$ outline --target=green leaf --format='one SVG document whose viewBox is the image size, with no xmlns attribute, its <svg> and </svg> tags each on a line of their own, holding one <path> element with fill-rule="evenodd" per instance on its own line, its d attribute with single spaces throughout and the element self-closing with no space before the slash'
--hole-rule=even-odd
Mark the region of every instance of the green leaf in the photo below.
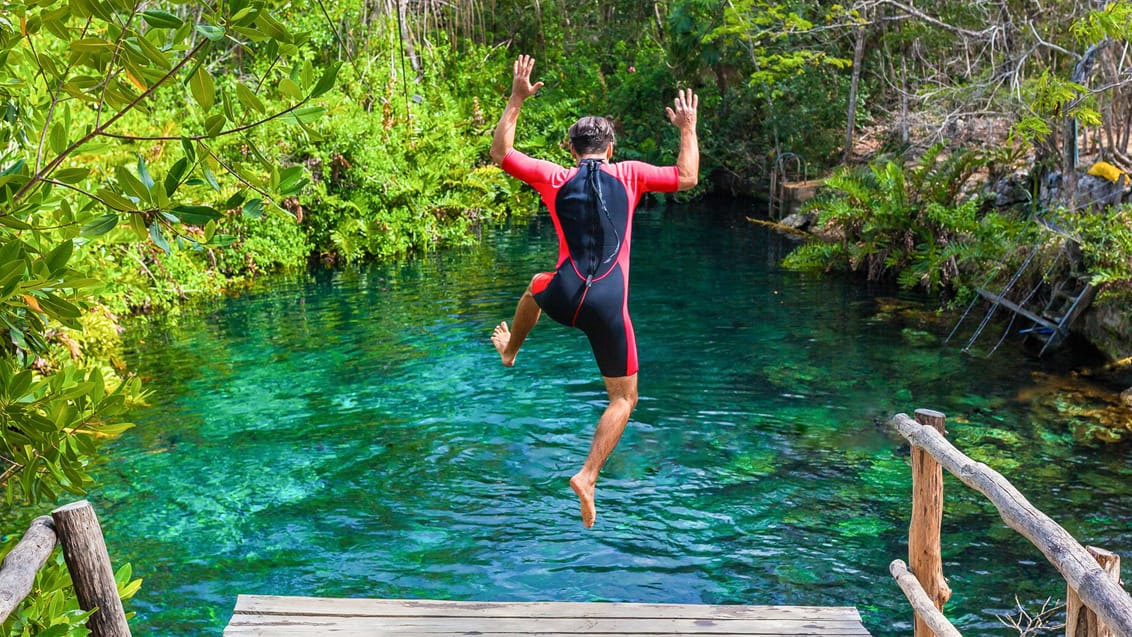
<svg viewBox="0 0 1132 637">
<path fill-rule="evenodd" d="M 216 92 L 215 84 L 211 75 L 202 63 L 197 69 L 190 79 L 190 89 L 194 98 L 202 108 L 207 111 L 214 105 Z"/>
<path fill-rule="evenodd" d="M 309 106 L 296 109 L 279 119 L 292 123 L 303 124 L 315 121 L 326 113 L 326 109 L 319 106 Z"/>
<path fill-rule="evenodd" d="M 208 206 L 192 205 L 185 205 L 176 207 L 172 210 L 183 224 L 198 226 L 204 226 L 214 220 L 222 218 L 222 213 L 213 208 Z"/>
<path fill-rule="evenodd" d="M 115 168 L 115 174 L 119 185 L 126 193 L 143 201 L 149 201 L 151 197 L 149 190 L 144 184 L 127 169 L 121 165 Z"/>
<path fill-rule="evenodd" d="M 51 150 L 57 154 L 61 154 L 67 147 L 67 130 L 63 123 L 57 121 L 51 128 L 49 135 L 49 146 Z"/>
<path fill-rule="evenodd" d="M 227 120 L 226 116 L 222 113 L 211 116 L 206 120 L 204 125 L 206 134 L 211 137 L 214 137 L 220 134 L 224 130 L 224 126 Z"/>
<path fill-rule="evenodd" d="M 143 35 L 134 39 L 142 53 L 148 60 L 158 67 L 164 69 L 168 69 L 172 68 L 172 63 L 166 53 L 159 48 L 146 37 Z"/>
<path fill-rule="evenodd" d="M 88 177 L 91 172 L 89 168 L 66 168 L 53 173 L 52 177 L 61 182 L 68 184 L 76 184 Z"/>
<path fill-rule="evenodd" d="M 84 38 L 70 42 L 69 48 L 76 53 L 109 53 L 113 51 L 114 46 L 112 42 L 99 38 Z"/>
<path fill-rule="evenodd" d="M 47 314 L 58 320 L 67 324 L 73 324 L 73 320 L 81 317 L 81 312 L 78 307 L 67 301 L 51 293 L 45 293 L 37 299 L 40 305 Z"/>
<path fill-rule="evenodd" d="M 256 219 L 263 217 L 264 208 L 262 199 L 253 199 L 248 201 L 243 205 L 242 210 L 244 216 Z"/>
<path fill-rule="evenodd" d="M 96 196 L 107 205 L 113 209 L 121 211 L 137 211 L 138 207 L 135 203 L 113 191 L 103 187 L 96 192 Z"/>
<path fill-rule="evenodd" d="M 205 167 L 203 171 L 204 176 L 207 182 L 215 191 L 219 192 L 221 189 L 216 176 L 209 168 Z"/>
<path fill-rule="evenodd" d="M 15 291 L 20 281 L 22 281 L 27 271 L 27 264 L 22 258 L 0 265 L 0 299 L 6 299 Z"/>
<path fill-rule="evenodd" d="M 139 154 L 138 159 L 137 168 L 138 176 L 143 185 L 148 189 L 152 188 L 155 182 L 149 172 L 143 156 Z"/>
<path fill-rule="evenodd" d="M 236 87 L 237 98 L 244 107 L 249 110 L 254 110 L 260 113 L 266 112 L 265 106 L 259 98 L 242 82 L 237 82 Z"/>
<path fill-rule="evenodd" d="M 312 98 L 320 96 L 332 89 L 334 86 L 338 72 L 342 63 L 334 63 L 328 66 L 311 93 Z"/>
<path fill-rule="evenodd" d="M 63 242 L 44 257 L 43 260 L 47 265 L 53 277 L 60 271 L 64 269 L 72 254 L 74 246 L 72 241 L 68 239 Z"/>
<path fill-rule="evenodd" d="M 279 82 L 278 89 L 281 95 L 297 101 L 303 99 L 302 89 L 292 80 L 289 77 L 283 76 Z"/>
<path fill-rule="evenodd" d="M 279 193 L 282 197 L 288 197 L 298 193 L 308 182 L 305 177 L 305 173 L 302 166 L 292 166 L 285 169 L 280 173 L 278 189 Z"/>
<path fill-rule="evenodd" d="M 186 157 L 190 163 L 195 163 L 196 159 L 195 141 L 185 138 L 181 138 L 181 144 Z"/>
<path fill-rule="evenodd" d="M 14 217 L 6 216 L 0 216 L 0 225 L 18 230 L 27 230 L 34 229 L 32 225 Z"/>
<path fill-rule="evenodd" d="M 211 25 L 201 25 L 200 24 L 196 25 L 196 31 L 211 41 L 215 42 L 224 38 L 225 34 L 225 29 L 222 27 Z"/>
<path fill-rule="evenodd" d="M 170 247 L 158 222 L 154 221 L 149 227 L 149 235 L 155 245 L 161 249 L 167 254 L 170 254 Z"/>
<path fill-rule="evenodd" d="M 152 28 L 165 28 L 176 29 L 182 27 L 183 21 L 179 17 L 169 12 L 161 10 L 146 10 L 141 13 L 147 24 Z"/>
<path fill-rule="evenodd" d="M 118 224 L 119 218 L 117 214 L 109 213 L 98 218 L 84 225 L 80 234 L 85 237 L 92 237 L 101 235 L 106 233 L 113 229 Z"/>
<path fill-rule="evenodd" d="M 187 158 L 182 157 L 171 167 L 164 180 L 165 191 L 168 196 L 172 196 L 179 187 L 187 171 L 189 162 Z"/>
</svg>

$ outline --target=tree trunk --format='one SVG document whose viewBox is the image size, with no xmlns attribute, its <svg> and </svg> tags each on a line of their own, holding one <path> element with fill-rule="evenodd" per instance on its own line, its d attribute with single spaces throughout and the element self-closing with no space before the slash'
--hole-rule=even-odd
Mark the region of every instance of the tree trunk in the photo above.
<svg viewBox="0 0 1132 637">
<path fill-rule="evenodd" d="M 941 532 L 943 509 L 943 485 L 942 466 L 929 452 L 921 448 L 912 448 L 913 494 L 913 509 L 909 532 L 909 567 L 928 597 L 939 611 L 950 598 L 951 592 L 942 571 Z M 921 409 L 915 412 L 916 423 L 933 428 L 941 435 L 945 434 L 944 415 L 939 412 Z M 920 613 L 915 616 L 914 637 L 933 637 L 935 633 Z"/>
<path fill-rule="evenodd" d="M 848 99 L 847 118 L 847 129 L 845 146 L 843 154 L 843 161 L 847 161 L 852 155 L 855 139 L 855 127 L 859 89 L 864 53 L 866 34 L 866 28 L 862 25 L 856 28 L 856 36 L 851 83 Z"/>
</svg>

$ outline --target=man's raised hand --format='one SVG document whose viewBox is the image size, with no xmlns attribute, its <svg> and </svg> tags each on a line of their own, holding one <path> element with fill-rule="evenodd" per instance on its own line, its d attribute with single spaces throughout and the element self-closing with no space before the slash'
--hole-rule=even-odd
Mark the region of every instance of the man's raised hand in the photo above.
<svg viewBox="0 0 1132 637">
<path fill-rule="evenodd" d="M 535 94 L 544 84 L 543 82 L 531 83 L 530 78 L 533 68 L 535 59 L 528 55 L 520 55 L 514 64 L 513 71 L 512 97 L 517 97 L 521 99 L 525 99 Z"/>
<path fill-rule="evenodd" d="M 698 98 L 691 89 L 678 90 L 674 103 L 674 107 L 666 107 L 666 113 L 671 123 L 679 128 L 688 128 L 695 130 L 697 120 Z"/>
</svg>

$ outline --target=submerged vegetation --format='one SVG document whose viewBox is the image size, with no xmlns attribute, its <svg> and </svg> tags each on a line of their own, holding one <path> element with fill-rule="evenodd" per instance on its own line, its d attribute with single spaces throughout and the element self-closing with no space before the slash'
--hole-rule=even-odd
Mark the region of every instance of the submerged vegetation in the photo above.
<svg viewBox="0 0 1132 637">
<path fill-rule="evenodd" d="M 1030 230 L 1026 211 L 989 211 L 973 180 L 1025 165 L 1036 185 L 1068 160 L 1070 144 L 1058 138 L 1068 120 L 1092 127 L 1102 156 L 1127 170 L 1130 92 L 1120 52 L 1127 49 L 1130 3 L 1112 2 L 1097 10 L 1064 1 L 1022 22 L 1026 4 L 937 2 L 927 9 L 881 0 L 845 4 L 759 1 L 677 0 L 518 4 L 376 2 L 323 0 L 310 7 L 269 0 L 137 4 L 128 0 L 0 0 L 0 334 L 0 479 L 8 506 L 0 516 L 10 544 L 39 508 L 91 486 L 86 469 L 101 441 L 128 431 L 128 409 L 144 401 L 146 391 L 123 364 L 117 338 L 122 316 L 173 310 L 187 297 L 218 294 L 270 271 L 401 255 L 473 241 L 481 224 L 535 210 L 535 197 L 489 165 L 487 151 L 515 53 L 532 53 L 546 87 L 524 113 L 522 142 L 564 161 L 563 130 L 581 112 L 608 114 L 617 121 L 619 157 L 671 162 L 676 132 L 664 123 L 663 108 L 679 86 L 693 86 L 701 96 L 705 187 L 733 194 L 756 193 L 778 155 L 800 151 L 816 169 L 860 158 L 863 145 L 874 144 L 866 167 L 839 168 L 817 208 L 824 242 L 802 247 L 790 260 L 799 267 L 839 268 L 891 279 L 957 300 L 970 295 L 980 259 L 1003 259 L 1008 245 Z M 1119 212 L 1096 210 L 1075 217 L 1086 265 L 1114 303 L 1129 298 L 1132 229 L 1126 207 Z M 3 626 L 6 635 L 83 633 L 58 565 L 43 572 L 36 597 Z M 1008 152 L 957 149 L 973 139 Z"/>
</svg>

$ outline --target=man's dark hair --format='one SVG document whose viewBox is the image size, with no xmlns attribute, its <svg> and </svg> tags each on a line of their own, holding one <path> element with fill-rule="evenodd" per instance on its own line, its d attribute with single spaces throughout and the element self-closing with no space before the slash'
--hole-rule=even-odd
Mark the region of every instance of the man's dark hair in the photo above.
<svg viewBox="0 0 1132 637">
<path fill-rule="evenodd" d="M 580 119 L 569 128 L 568 135 L 576 152 L 580 155 L 603 153 L 614 140 L 614 132 L 612 123 L 608 118 L 593 116 L 588 116 Z"/>
</svg>

